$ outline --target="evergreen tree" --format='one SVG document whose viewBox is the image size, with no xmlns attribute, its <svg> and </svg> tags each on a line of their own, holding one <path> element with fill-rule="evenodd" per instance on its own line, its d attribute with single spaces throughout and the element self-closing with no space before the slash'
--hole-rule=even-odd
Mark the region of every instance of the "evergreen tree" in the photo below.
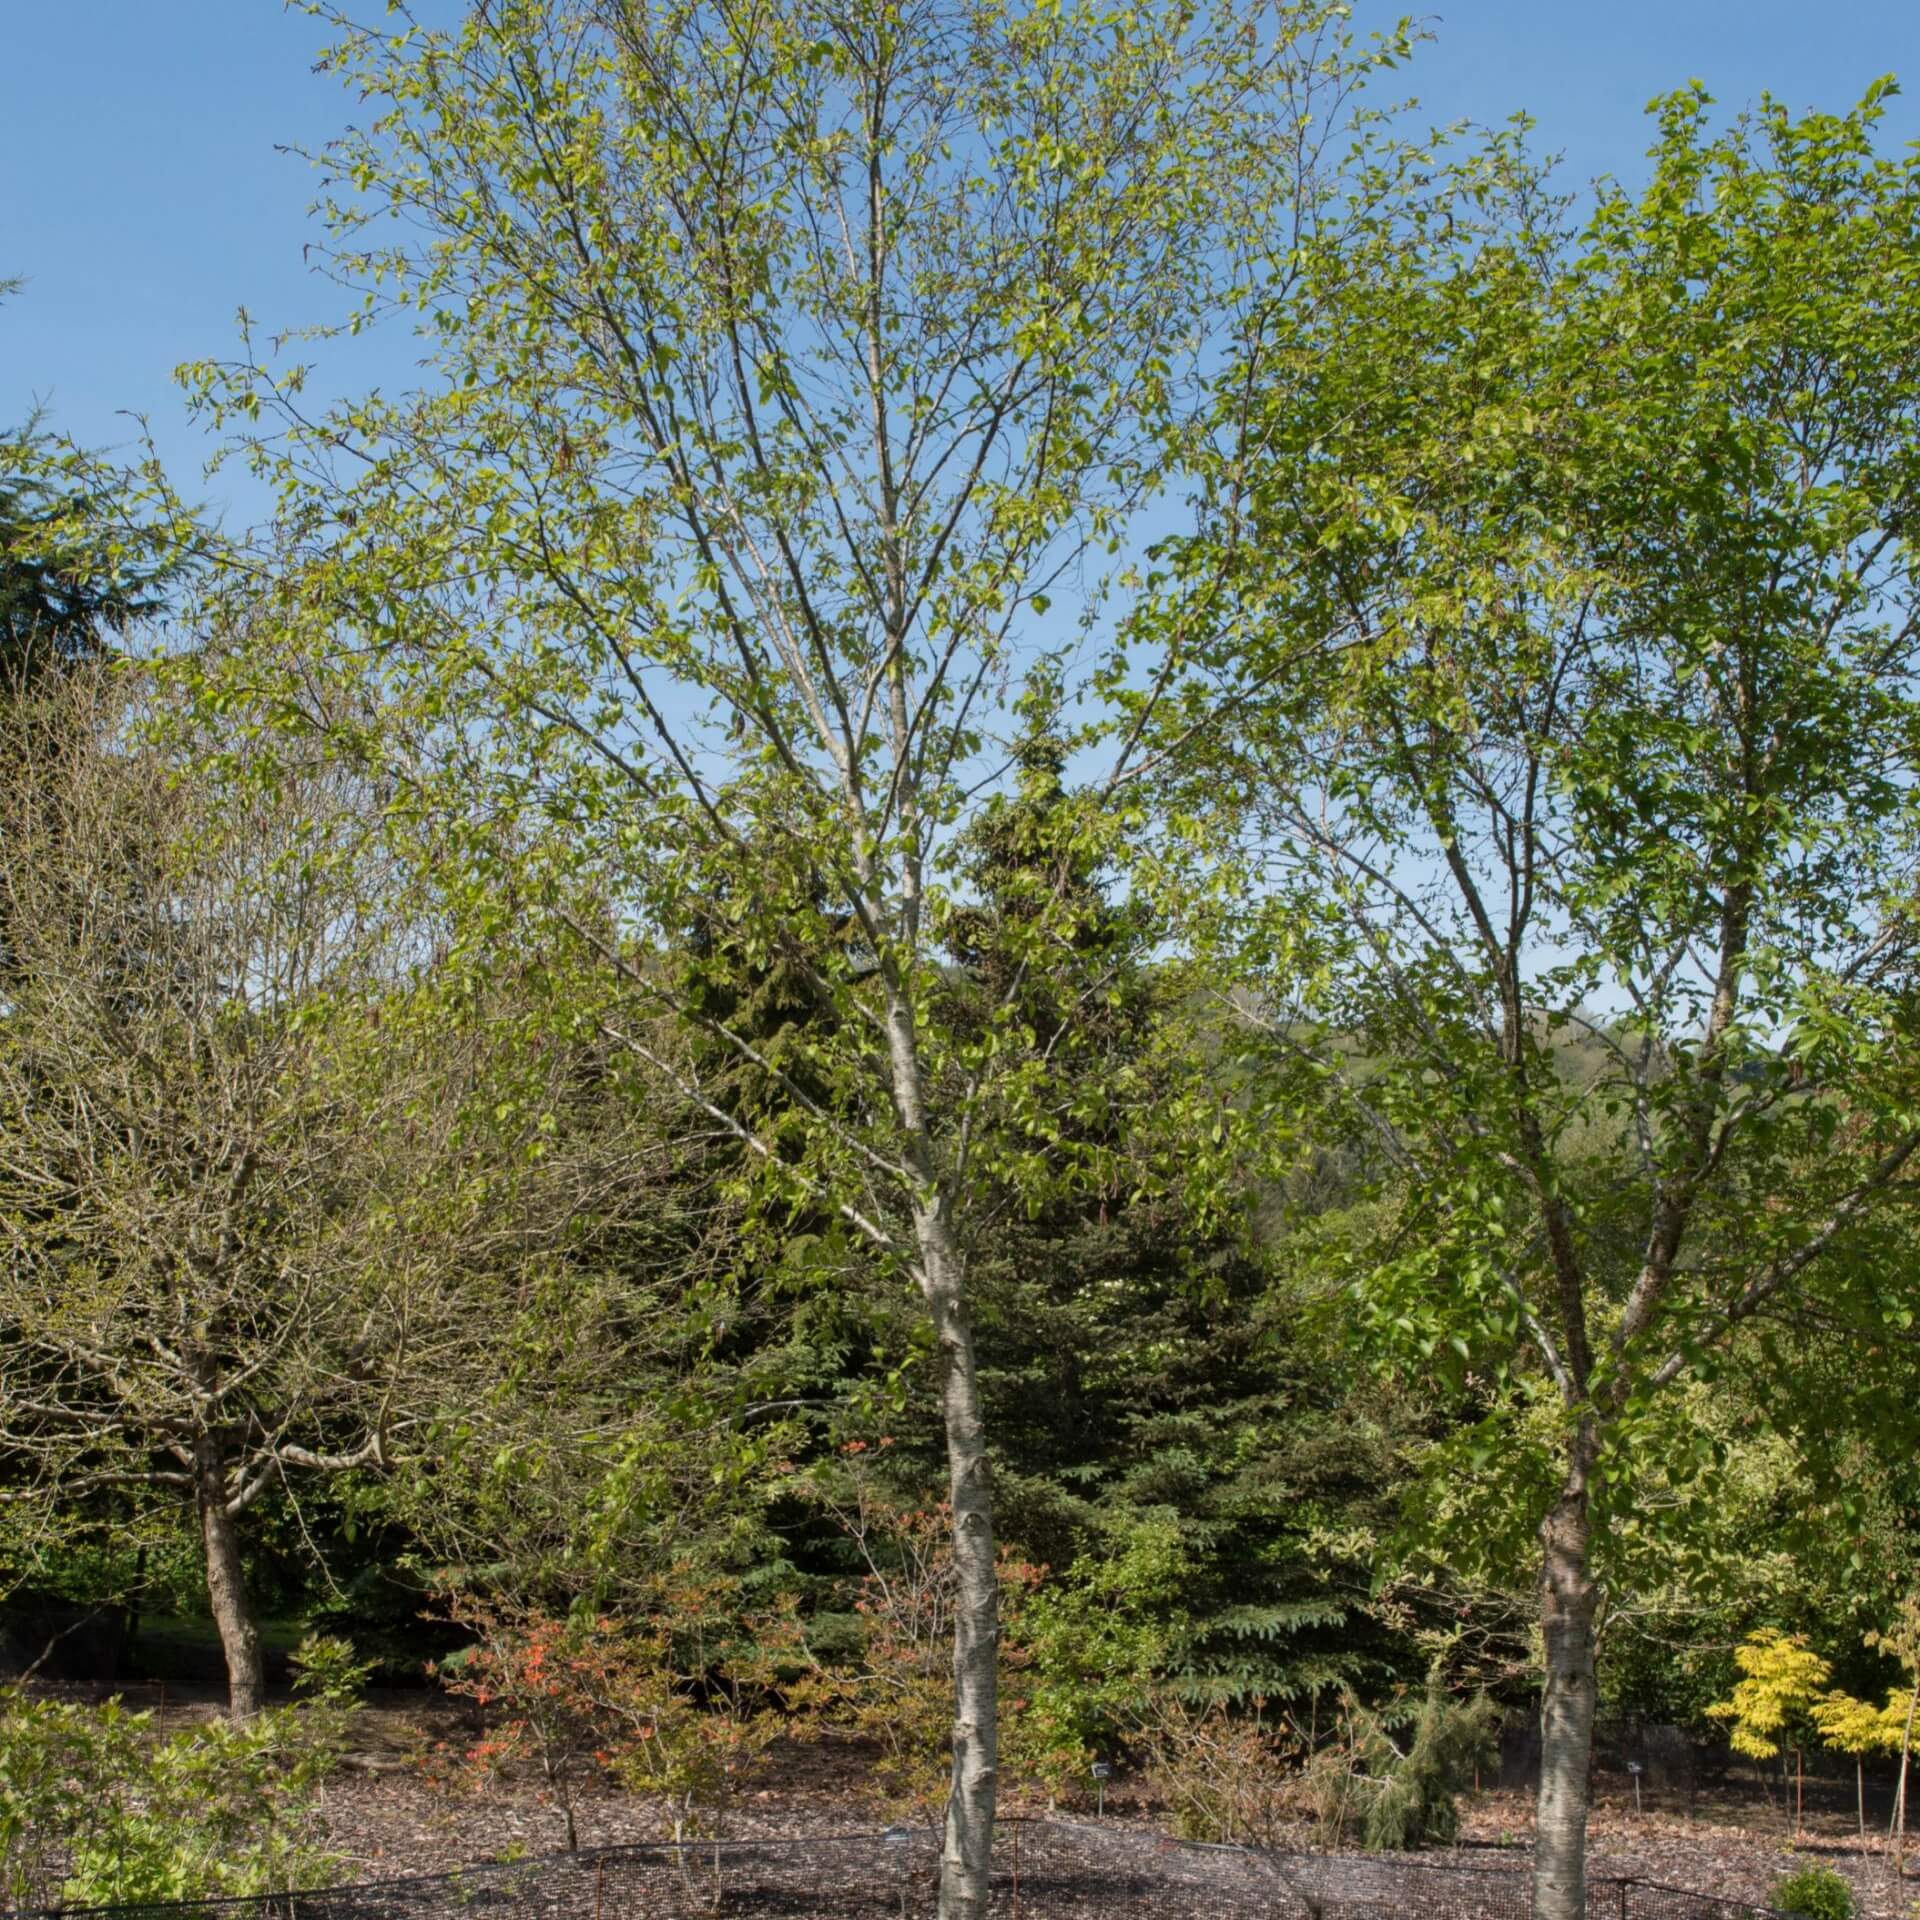
<svg viewBox="0 0 1920 1920">
<path fill-rule="evenodd" d="M 0 685 L 19 690 L 45 675 L 107 654 L 111 639 L 136 620 L 158 612 L 181 563 L 166 553 L 150 529 L 117 526 L 121 511 L 106 480 L 76 470 L 75 463 L 62 459 L 32 421 L 0 439 Z"/>
<path fill-rule="evenodd" d="M 1410 1400 L 1375 1393 L 1340 1362 L 1323 1326 L 1274 1283 L 1247 1180 L 1216 1186 L 1220 1170 L 1182 1124 L 1201 1105 L 1223 1110 L 1230 1098 L 1186 979 L 1161 958 L 1162 928 L 1143 897 L 1124 892 L 1104 844 L 1080 830 L 1087 799 L 1067 784 L 1067 743 L 1037 720 L 1017 743 L 1018 785 L 976 832 L 971 874 L 979 905 L 957 923 L 955 994 L 987 1007 L 1012 1001 L 1037 1053 L 1052 1062 L 1050 1125 L 1070 1140 L 1081 1180 L 1034 1195 L 1005 1177 L 974 1257 L 978 1279 L 977 1333 L 1006 1537 L 1057 1574 L 1094 1579 L 1145 1538 L 1175 1542 L 1160 1589 L 1135 1596 L 1163 1649 L 1163 1681 L 1193 1701 L 1305 1700 L 1345 1685 L 1377 1693 L 1420 1671 L 1417 1655 L 1371 1611 L 1364 1549 L 1329 1550 L 1327 1539 L 1372 1540 L 1389 1524 L 1397 1457 L 1414 1417 Z M 1036 946 L 1044 901 L 1052 939 Z M 1074 932 L 1059 938 L 1062 899 Z"/>
</svg>

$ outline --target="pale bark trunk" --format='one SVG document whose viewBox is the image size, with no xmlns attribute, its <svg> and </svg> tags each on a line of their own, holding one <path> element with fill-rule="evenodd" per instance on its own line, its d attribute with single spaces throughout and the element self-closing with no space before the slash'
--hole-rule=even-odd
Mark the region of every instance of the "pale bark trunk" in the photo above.
<svg viewBox="0 0 1920 1920">
<path fill-rule="evenodd" d="M 953 1549 L 958 1588 L 954 1656 L 955 1703 L 950 1790 L 945 1819 L 939 1895 L 939 1920 L 984 1920 L 988 1903 L 997 1788 L 998 1591 L 989 1470 L 973 1340 L 963 1297 L 961 1262 L 937 1202 L 915 1214 L 927 1299 L 941 1354 L 943 1408 L 949 1464 Z"/>
<path fill-rule="evenodd" d="M 1901 1746 L 1899 1771 L 1894 1810 L 1890 1822 L 1890 1835 L 1893 1870 L 1897 1884 L 1904 1879 L 1907 1795 L 1916 1713 L 1920 1708 L 1920 1668 L 1915 1668 L 1916 1687 L 1911 1696 Z"/>
<path fill-rule="evenodd" d="M 227 1507 L 228 1492 L 225 1465 L 209 1448 L 204 1448 L 197 1463 L 197 1493 L 210 1607 L 220 1636 L 228 1673 L 230 1717 L 239 1722 L 257 1715 L 264 1703 L 264 1670 L 260 1639 L 247 1596 L 237 1529 Z"/>
<path fill-rule="evenodd" d="M 1542 1619 L 1546 1673 L 1542 1712 L 1542 1763 L 1538 1803 L 1533 1908 L 1535 1920 L 1586 1920 L 1585 1860 L 1595 1702 L 1595 1626 L 1597 1596 L 1590 1569 L 1587 1464 L 1582 1457 L 1540 1530 L 1543 1548 Z M 1575 1443 L 1578 1454 L 1589 1455 L 1591 1440 L 1585 1434 Z"/>
<path fill-rule="evenodd" d="M 887 1029 L 892 1091 L 919 1189 L 911 1207 L 920 1279 L 940 1354 L 942 1402 L 949 1469 L 952 1544 L 956 1582 L 954 1666 L 955 1714 L 938 1901 L 939 1920 L 985 1920 L 989 1894 L 997 1787 L 998 1594 L 990 1476 L 974 1345 L 964 1292 L 964 1263 L 933 1165 L 911 1006 L 903 993 L 889 993 Z"/>
</svg>

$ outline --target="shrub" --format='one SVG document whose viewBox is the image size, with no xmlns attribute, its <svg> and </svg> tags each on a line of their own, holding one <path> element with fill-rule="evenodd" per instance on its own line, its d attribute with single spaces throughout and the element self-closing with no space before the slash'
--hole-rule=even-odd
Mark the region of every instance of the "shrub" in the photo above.
<svg viewBox="0 0 1920 1920">
<path fill-rule="evenodd" d="M 295 1692 L 312 1701 L 334 1708 L 351 1708 L 359 1703 L 375 1663 L 358 1659 L 352 1642 L 341 1635 L 308 1633 L 290 1657 Z"/>
<path fill-rule="evenodd" d="M 1200 1708 L 1163 1692 L 1152 1697 L 1139 1715 L 1136 1743 L 1145 1758 L 1149 1784 L 1163 1802 L 1175 1833 L 1188 1840 L 1273 1846 L 1297 1776 L 1290 1740 L 1267 1724 L 1258 1708 L 1250 1717 L 1219 1706 Z"/>
<path fill-rule="evenodd" d="M 1816 1866 L 1800 1870 L 1777 1881 L 1772 1889 L 1771 1904 L 1776 1910 L 1805 1916 L 1805 1920 L 1853 1920 L 1855 1905 L 1851 1887 L 1843 1877 L 1829 1868 Z"/>
<path fill-rule="evenodd" d="M 562 1616 L 456 1598 L 451 1616 L 476 1636 L 472 1644 L 437 1668 L 446 1686 L 489 1710 L 488 1732 L 463 1755 L 468 1777 L 483 1780 L 523 1765 L 538 1771 L 542 1799 L 557 1809 L 569 1851 L 578 1848 L 576 1804 L 581 1787 L 596 1778 L 613 1780 L 662 1800 L 673 1840 L 717 1836 L 739 1783 L 774 1739 L 803 1725 L 775 1709 L 804 1704 L 805 1687 L 790 1680 L 806 1659 L 791 1606 L 742 1607 L 732 1583 L 678 1567 L 654 1582 L 647 1613 L 638 1618 Z"/>
<path fill-rule="evenodd" d="M 1449 1845 L 1457 1837 L 1459 1826 L 1457 1795 L 1472 1775 L 1476 1762 L 1490 1758 L 1497 1710 L 1484 1694 L 1465 1704 L 1447 1699 L 1438 1672 L 1432 1675 L 1411 1744 L 1400 1763 L 1390 1769 L 1367 1810 L 1361 1838 L 1367 1849 L 1412 1851 L 1426 1845 Z"/>
<path fill-rule="evenodd" d="M 435 1668 L 449 1692 L 469 1698 L 488 1711 L 488 1729 L 462 1756 L 467 1777 L 477 1784 L 524 1765 L 538 1770 L 540 1799 L 558 1812 L 568 1850 L 578 1848 L 575 1799 L 585 1781 L 613 1770 L 627 1746 L 639 1739 L 645 1708 L 632 1651 L 610 1619 L 574 1620 L 531 1609 L 503 1608 L 463 1598 L 453 1609 L 454 1620 L 476 1636 L 470 1645 Z"/>
<path fill-rule="evenodd" d="M 1448 1699 L 1438 1670 L 1433 1673 L 1409 1743 L 1403 1749 L 1382 1716 L 1346 1701 L 1341 1738 L 1315 1756 L 1309 1773 L 1324 1838 L 1332 1845 L 1358 1843 L 1374 1850 L 1412 1851 L 1427 1845 L 1448 1845 L 1458 1834 L 1457 1795 L 1471 1777 L 1476 1762 L 1490 1755 L 1497 1711 L 1484 1694 L 1465 1704 Z"/>
<path fill-rule="evenodd" d="M 1017 1688 L 1032 1701 L 1022 1723 L 1022 1747 L 1034 1772 L 1056 1794 L 1085 1798 L 1094 1759 L 1137 1744 L 1158 1713 L 1159 1678 L 1176 1665 L 1188 1621 L 1181 1601 L 1191 1570 L 1179 1523 L 1170 1513 L 1126 1516 L 1105 1528 L 1094 1550 L 1081 1554 L 1063 1578 L 1045 1580 L 1024 1600 L 1018 1626 L 1032 1659 Z"/>
<path fill-rule="evenodd" d="M 1732 1722 L 1730 1742 L 1736 1751 L 1760 1761 L 1777 1756 L 1783 1743 L 1793 1745 L 1805 1734 L 1807 1721 L 1830 1679 L 1830 1663 L 1809 1649 L 1805 1636 L 1767 1630 L 1752 1635 L 1736 1650 L 1734 1658 L 1744 1677 L 1736 1684 L 1729 1699 L 1712 1703 L 1705 1710 L 1707 1717 Z"/>
<path fill-rule="evenodd" d="M 638 1644 L 647 1677 L 641 1689 L 645 1719 L 639 1738 L 625 1747 L 615 1769 L 629 1789 L 654 1794 L 664 1803 L 674 1841 L 722 1837 L 736 1793 L 776 1739 L 803 1737 L 809 1730 L 814 1684 L 796 1609 L 790 1597 L 742 1608 L 734 1583 L 684 1572 L 662 1584 Z"/>
<path fill-rule="evenodd" d="M 844 1491 L 812 1490 L 843 1529 L 865 1568 L 847 1596 L 858 1629 L 852 1662 L 815 1682 L 809 1695 L 825 1716 L 878 1748 L 872 1776 L 884 1801 L 898 1810 L 932 1818 L 948 1794 L 953 1719 L 954 1618 L 959 1589 L 952 1556 L 950 1509 L 944 1504 L 909 1509 L 892 1503 L 869 1476 L 848 1475 Z M 1038 1674 L 1024 1613 L 1044 1570 L 1003 1550 L 999 1557 L 999 1771 L 1006 1788 L 1037 1779 L 1057 1790 L 1076 1773 L 1083 1780 L 1091 1758 L 1058 1710 L 1061 1695 Z"/>
<path fill-rule="evenodd" d="M 240 1725 L 216 1720 L 161 1738 L 149 1713 L 128 1713 L 117 1700 L 98 1707 L 31 1699 L 17 1690 L 0 1690 L 0 1886 L 15 1907 L 179 1900 L 285 1891 L 328 1875 L 338 1862 L 313 1841 L 314 1798 L 338 1751 L 332 1721 L 300 1709 L 274 1709 Z"/>
</svg>

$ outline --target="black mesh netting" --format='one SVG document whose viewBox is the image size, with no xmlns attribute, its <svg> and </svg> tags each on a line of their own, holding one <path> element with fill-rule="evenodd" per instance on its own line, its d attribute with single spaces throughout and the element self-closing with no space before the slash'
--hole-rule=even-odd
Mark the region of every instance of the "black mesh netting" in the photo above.
<svg viewBox="0 0 1920 1920">
<path fill-rule="evenodd" d="M 248 1899 L 89 1908 L 86 1914 L 125 1920 L 547 1920 L 710 1920 L 710 1916 L 842 1916 L 849 1920 L 923 1920 L 934 1912 L 939 1843 L 928 1829 L 896 1830 L 786 1841 L 730 1841 L 603 1848 L 515 1863 L 477 1865 L 455 1873 Z M 1529 1920 L 1531 1882 L 1523 1866 L 1469 1868 L 1392 1855 L 1320 1855 L 1181 1843 L 1135 1832 L 1062 1820 L 1001 1822 L 997 1840 L 992 1911 L 1004 1920 L 1078 1920 L 1096 1915 L 1141 1920 L 1357 1920 L 1404 1915 L 1426 1920 Z M 1762 1920 L 1768 1909 L 1643 1882 L 1605 1879 L 1590 1883 L 1589 1920 Z"/>
</svg>

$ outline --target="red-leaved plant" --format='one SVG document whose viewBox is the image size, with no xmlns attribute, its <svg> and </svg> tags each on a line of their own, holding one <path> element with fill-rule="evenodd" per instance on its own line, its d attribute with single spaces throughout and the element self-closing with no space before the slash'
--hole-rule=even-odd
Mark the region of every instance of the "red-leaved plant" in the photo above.
<svg viewBox="0 0 1920 1920">
<path fill-rule="evenodd" d="M 542 1799 L 558 1812 L 569 1851 L 578 1848 L 577 1808 L 582 1789 L 597 1781 L 612 1781 L 659 1799 L 673 1841 L 718 1837 L 738 1788 L 776 1736 L 803 1733 L 809 1723 L 809 1660 L 791 1604 L 742 1608 L 733 1583 L 678 1567 L 659 1580 L 640 1617 L 565 1615 L 460 1596 L 448 1600 L 448 1614 L 474 1635 L 472 1643 L 437 1669 L 448 1691 L 473 1700 L 486 1713 L 485 1733 L 457 1757 L 456 1774 L 480 1784 L 526 1768 L 537 1773 Z"/>
</svg>

